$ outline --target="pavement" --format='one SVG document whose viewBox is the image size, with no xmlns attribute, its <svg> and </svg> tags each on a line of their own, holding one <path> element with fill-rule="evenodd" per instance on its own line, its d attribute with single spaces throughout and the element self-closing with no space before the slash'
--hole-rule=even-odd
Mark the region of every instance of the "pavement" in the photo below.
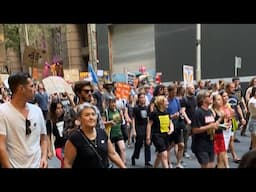
<svg viewBox="0 0 256 192">
<path fill-rule="evenodd" d="M 243 157 L 241 156 L 247 152 L 248 152 L 250 144 L 250 135 L 248 131 L 245 133 L 249 136 L 240 136 L 240 132 L 239 129 L 236 133 L 236 137 L 240 140 L 240 143 L 235 143 L 235 149 L 238 157 Z M 131 147 L 126 147 L 127 168 L 145 168 L 144 161 L 144 148 L 141 149 L 140 158 L 136 160 L 136 165 L 134 166 L 131 165 L 131 157 L 133 153 L 134 148 L 134 144 L 133 143 L 129 146 Z M 188 154 L 192 157 L 190 158 L 183 158 L 183 162 L 184 168 L 200 168 L 200 166 L 190 148 L 191 144 L 191 138 L 189 138 L 188 145 Z M 55 157 L 53 157 L 49 162 L 49 168 L 60 168 L 60 161 Z M 230 168 L 237 168 L 238 164 L 233 162 L 232 155 L 228 152 Z M 152 165 L 155 159 L 155 149 L 153 145 L 151 147 L 151 163 Z M 176 160 L 175 155 L 173 150 L 172 149 L 170 159 L 173 165 L 174 168 L 175 166 Z"/>
</svg>

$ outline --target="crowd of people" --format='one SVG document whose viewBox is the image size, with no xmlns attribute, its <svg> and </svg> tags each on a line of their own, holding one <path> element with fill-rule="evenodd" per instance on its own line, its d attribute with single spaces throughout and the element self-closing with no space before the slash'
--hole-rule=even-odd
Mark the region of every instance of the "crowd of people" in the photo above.
<svg viewBox="0 0 256 192">
<path fill-rule="evenodd" d="M 146 82 L 139 87 L 132 87 L 131 93 L 127 99 L 115 97 L 115 84 L 111 82 L 103 82 L 96 85 L 89 81 L 82 80 L 74 83 L 73 88 L 75 95 L 71 95 L 67 93 L 56 93 L 49 95 L 42 82 L 35 83 L 28 73 L 19 72 L 10 75 L 8 79 L 9 89 L 2 85 L 1 89 L 0 120 L 0 165 L 4 168 L 47 168 L 49 159 L 55 156 L 59 159 L 61 168 L 109 168 L 112 164 L 120 168 L 126 168 L 129 162 L 127 158 L 131 160 L 131 166 L 135 166 L 144 145 L 144 158 L 145 168 L 173 168 L 170 158 L 172 149 L 174 149 L 176 159 L 175 168 L 184 168 L 183 159 L 192 157 L 187 151 L 190 146 L 201 168 L 230 168 L 227 152 L 230 152 L 235 163 L 240 163 L 240 159 L 236 152 L 234 142 L 239 142 L 236 136 L 239 128 L 243 137 L 246 133 L 246 128 L 251 134 L 251 140 L 250 149 L 256 149 L 256 78 L 252 79 L 246 91 L 241 89 L 239 77 L 234 77 L 231 82 L 220 81 L 213 83 L 199 81 L 197 85 L 189 84 L 185 86 L 178 82 L 173 82 L 166 86 L 159 84 L 154 87 Z M 134 147 L 132 156 L 128 157 L 126 151 L 127 147 Z M 191 146 L 187 145 L 190 136 L 192 141 Z M 156 153 L 156 158 L 151 160 L 152 153 Z M 151 150 L 152 144 L 155 150 Z"/>
</svg>

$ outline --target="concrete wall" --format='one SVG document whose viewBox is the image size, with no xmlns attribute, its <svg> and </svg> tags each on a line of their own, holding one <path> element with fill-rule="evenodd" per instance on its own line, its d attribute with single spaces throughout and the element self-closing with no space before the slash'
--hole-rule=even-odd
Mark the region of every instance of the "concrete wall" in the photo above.
<svg viewBox="0 0 256 192">
<path fill-rule="evenodd" d="M 155 57 L 154 24 L 120 24 L 118 25 L 111 25 L 111 35 L 113 58 L 113 73 L 121 73 L 125 70 L 132 72 L 139 71 L 139 66 L 143 65 L 150 71 L 155 71 Z"/>
<path fill-rule="evenodd" d="M 99 62 L 97 67 L 98 69 L 109 70 L 109 57 L 108 34 L 108 28 L 107 24 L 96 24 L 97 43 L 97 48 L 98 58 Z"/>
</svg>

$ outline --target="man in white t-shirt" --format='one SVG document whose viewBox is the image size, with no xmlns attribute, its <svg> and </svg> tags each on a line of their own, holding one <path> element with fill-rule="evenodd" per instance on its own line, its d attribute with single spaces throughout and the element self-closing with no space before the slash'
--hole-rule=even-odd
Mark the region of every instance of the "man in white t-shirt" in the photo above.
<svg viewBox="0 0 256 192">
<path fill-rule="evenodd" d="M 47 155 L 47 141 L 46 128 L 44 118 L 41 110 L 38 106 L 28 103 L 28 101 L 31 101 L 35 95 L 35 88 L 32 80 L 28 73 L 19 72 L 12 75 L 8 78 L 8 82 L 10 89 L 12 93 L 12 98 L 10 102 L 0 105 L 0 163 L 3 168 L 48 168 Z"/>
</svg>

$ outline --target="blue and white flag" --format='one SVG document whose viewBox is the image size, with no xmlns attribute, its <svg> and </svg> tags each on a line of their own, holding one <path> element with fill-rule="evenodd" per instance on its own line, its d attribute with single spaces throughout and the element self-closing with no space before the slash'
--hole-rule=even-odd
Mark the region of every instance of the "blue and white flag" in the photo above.
<svg viewBox="0 0 256 192">
<path fill-rule="evenodd" d="M 98 79 L 96 74 L 92 66 L 92 64 L 88 64 L 88 72 L 92 74 L 91 75 L 92 79 L 95 84 L 98 84 Z"/>
</svg>

